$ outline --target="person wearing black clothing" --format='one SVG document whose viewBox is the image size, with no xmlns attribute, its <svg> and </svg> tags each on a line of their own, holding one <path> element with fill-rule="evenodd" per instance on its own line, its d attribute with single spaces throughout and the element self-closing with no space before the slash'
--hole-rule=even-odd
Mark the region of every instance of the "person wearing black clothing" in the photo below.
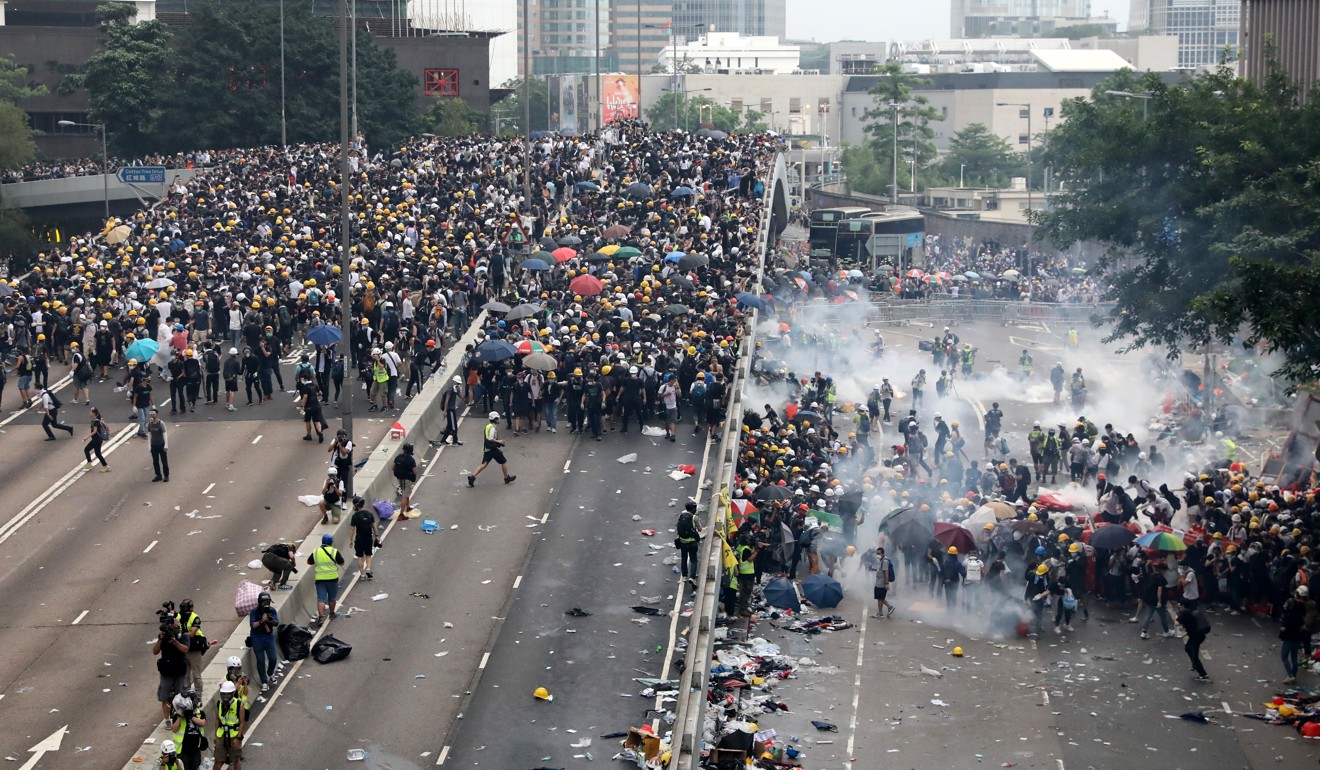
<svg viewBox="0 0 1320 770">
<path fill-rule="evenodd" d="M 697 508 L 695 503 L 687 502 L 683 512 L 679 515 L 676 527 L 677 536 L 675 543 L 680 552 L 680 574 L 682 578 L 695 585 L 698 567 L 697 558 L 702 535 L 700 526 L 696 519 Z"/>
<path fill-rule="evenodd" d="M 452 436 L 454 446 L 463 446 L 458 435 L 458 417 L 457 410 L 462 396 L 463 382 L 460 377 L 454 376 L 450 387 L 441 395 L 441 405 L 446 417 L 446 428 L 438 440 L 439 444 L 447 444 Z"/>
<path fill-rule="evenodd" d="M 367 580 L 375 579 L 371 568 L 374 551 L 379 544 L 378 516 L 366 507 L 366 501 L 359 496 L 353 499 L 354 510 L 349 524 L 353 528 L 355 553 L 358 561 L 359 573 Z"/>
<path fill-rule="evenodd" d="M 208 344 L 203 357 L 202 367 L 205 373 L 204 384 L 204 404 L 218 404 L 219 394 L 219 386 L 221 367 L 221 360 L 218 349 L 213 344 Z"/>
<path fill-rule="evenodd" d="M 603 406 L 603 392 L 602 387 L 593 371 L 588 377 L 583 387 L 583 399 L 586 416 L 586 427 L 589 428 L 595 440 L 601 441 Z"/>
<path fill-rule="evenodd" d="M 1209 682 L 1210 678 L 1200 658 L 1200 648 L 1207 637 L 1211 627 L 1209 620 L 1201 610 L 1189 604 L 1183 604 L 1176 617 L 1177 624 L 1183 628 L 1186 633 L 1185 650 L 1197 675 L 1196 680 L 1202 682 Z"/>
<path fill-rule="evenodd" d="M 619 386 L 621 409 L 621 433 L 628 433 L 629 415 L 635 416 L 639 430 L 644 427 L 643 408 L 643 383 L 639 375 L 639 368 L 633 365 L 626 376 L 622 378 Z"/>
<path fill-rule="evenodd" d="M 402 447 L 402 452 L 395 457 L 393 465 L 393 474 L 401 496 L 400 515 L 406 514 L 410 510 L 411 492 L 417 481 L 417 462 L 414 455 L 415 449 L 413 443 L 405 443 Z"/>
<path fill-rule="evenodd" d="M 296 552 L 295 546 L 287 543 L 277 542 L 263 551 L 261 559 L 262 565 L 272 573 L 272 577 L 269 582 L 270 586 L 277 590 L 291 590 L 292 586 L 287 585 L 290 576 L 298 571 L 295 560 Z"/>
<path fill-rule="evenodd" d="M 83 450 L 88 469 L 92 468 L 92 455 L 94 454 L 102 467 L 102 472 L 109 472 L 108 465 L 100 450 L 104 442 L 109 436 L 109 430 L 98 408 L 90 406 L 89 411 L 91 419 L 88 441 Z"/>
<path fill-rule="evenodd" d="M 248 347 L 244 349 L 243 357 L 241 361 L 241 367 L 247 398 L 247 406 L 253 406 L 253 395 L 255 390 L 258 406 L 264 402 L 265 396 L 260 382 L 261 370 L 261 362 L 259 357 L 254 353 L 252 348 Z"/>
<path fill-rule="evenodd" d="M 185 379 L 183 355 L 181 351 L 176 350 L 167 365 L 169 380 L 170 404 L 170 415 L 175 415 L 181 410 L 186 412 L 186 383 Z"/>
<path fill-rule="evenodd" d="M 570 428 L 570 433 L 577 434 L 581 433 L 583 429 L 584 416 L 583 403 L 585 388 L 585 382 L 583 378 L 581 369 L 574 369 L 564 388 L 566 413 Z"/>
<path fill-rule="evenodd" d="M 174 697 L 186 690 L 188 665 L 186 656 L 189 648 L 188 643 L 179 627 L 177 615 L 162 616 L 162 628 L 152 648 L 152 655 L 161 657 L 155 662 L 160 677 L 157 689 L 157 700 L 161 704 L 163 716 L 167 721 L 171 715 L 171 708 Z"/>
<path fill-rule="evenodd" d="M 329 426 L 323 415 L 322 404 L 319 392 L 311 371 L 304 368 L 298 375 L 297 391 L 301 399 L 300 407 L 302 411 L 305 425 L 305 434 L 302 440 L 311 441 L 311 433 L 315 430 L 318 443 L 324 443 L 324 432 Z"/>
<path fill-rule="evenodd" d="M 195 406 L 202 384 L 202 363 L 197 357 L 193 355 L 193 351 L 190 349 L 185 351 L 185 356 L 183 362 L 183 378 L 185 385 L 188 409 L 189 412 L 195 412 Z M 183 412 L 183 405 L 181 401 L 178 408 Z"/>
</svg>

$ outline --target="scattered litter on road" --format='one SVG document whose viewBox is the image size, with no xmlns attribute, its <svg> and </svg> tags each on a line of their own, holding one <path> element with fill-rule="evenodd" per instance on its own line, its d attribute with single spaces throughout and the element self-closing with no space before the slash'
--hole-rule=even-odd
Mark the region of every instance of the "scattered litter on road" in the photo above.
<svg viewBox="0 0 1320 770">
<path fill-rule="evenodd" d="M 380 601 L 388 598 L 388 593 L 380 593 L 371 597 L 371 601 Z"/>
<path fill-rule="evenodd" d="M 617 459 L 617 462 L 625 464 L 633 463 L 637 461 L 638 457 L 637 453 L 630 453 L 622 456 Z"/>
</svg>

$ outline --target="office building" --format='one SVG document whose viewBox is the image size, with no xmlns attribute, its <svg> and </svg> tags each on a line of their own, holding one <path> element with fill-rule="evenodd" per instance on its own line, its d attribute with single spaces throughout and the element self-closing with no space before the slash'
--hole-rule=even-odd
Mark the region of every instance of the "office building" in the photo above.
<svg viewBox="0 0 1320 770">
<path fill-rule="evenodd" d="M 672 32 L 684 42 L 707 32 L 729 32 L 747 36 L 772 36 L 782 41 L 786 36 L 786 0 L 672 0 L 673 8 Z"/>
<path fill-rule="evenodd" d="M 598 65 L 601 72 L 612 72 L 618 68 L 617 55 L 611 40 L 613 13 L 611 0 L 519 0 L 519 44 L 530 46 L 532 75 L 596 73 Z M 522 2 L 530 2 L 527 17 L 529 30 L 523 31 Z M 523 54 L 520 46 L 518 66 L 521 73 L 523 65 Z"/>
<path fill-rule="evenodd" d="M 797 46 L 780 44 L 777 38 L 770 36 L 743 36 L 735 33 L 715 32 L 706 34 L 694 41 L 667 46 L 660 52 L 660 60 L 671 71 L 677 65 L 680 70 L 698 70 L 703 73 L 722 74 L 791 74 L 799 69 L 799 50 Z"/>
<path fill-rule="evenodd" d="M 1036 36 L 1050 33 L 1054 27 L 1054 20 L 1085 20 L 1090 18 L 1090 0 L 951 0 L 951 36 L 955 38 L 984 37 L 995 35 Z"/>
<path fill-rule="evenodd" d="M 647 74 L 657 65 L 660 51 L 672 42 L 671 33 L 674 0 L 615 0 L 614 22 L 612 38 L 619 70 L 630 73 Z"/>
<path fill-rule="evenodd" d="M 1270 57 L 1299 84 L 1305 96 L 1320 83 L 1320 0 L 1243 0 L 1241 8 L 1241 37 L 1243 74 L 1247 77 L 1259 80 L 1266 74 Z"/>
<path fill-rule="evenodd" d="M 1176 36 L 1179 41 L 1179 67 L 1183 69 L 1204 69 L 1218 66 L 1224 59 L 1225 49 L 1238 49 L 1240 29 L 1241 0 L 1133 0 L 1128 29 L 1145 31 L 1155 34 Z"/>
</svg>

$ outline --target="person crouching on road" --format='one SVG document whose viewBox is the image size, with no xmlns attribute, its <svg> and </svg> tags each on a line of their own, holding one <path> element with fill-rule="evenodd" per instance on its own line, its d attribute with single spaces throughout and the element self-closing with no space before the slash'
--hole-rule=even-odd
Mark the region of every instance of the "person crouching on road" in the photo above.
<svg viewBox="0 0 1320 770">
<path fill-rule="evenodd" d="M 322 498 L 317 507 L 321 513 L 321 524 L 329 524 L 331 517 L 336 525 L 340 522 L 340 504 L 345 493 L 344 487 L 338 467 L 327 468 L 327 476 L 321 491 Z"/>
<path fill-rule="evenodd" d="M 269 585 L 276 590 L 292 590 L 288 583 L 290 575 L 298 572 L 294 558 L 296 551 L 294 546 L 288 543 L 279 542 L 271 545 L 263 551 L 261 559 L 262 565 L 273 573 Z"/>
</svg>

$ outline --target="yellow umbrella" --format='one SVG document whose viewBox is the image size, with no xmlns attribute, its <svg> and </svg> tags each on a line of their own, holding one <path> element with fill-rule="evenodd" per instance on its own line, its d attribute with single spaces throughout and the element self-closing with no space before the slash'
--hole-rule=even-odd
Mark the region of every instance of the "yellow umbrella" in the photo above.
<svg viewBox="0 0 1320 770">
<path fill-rule="evenodd" d="M 606 255 L 613 256 L 622 247 L 617 244 L 610 244 L 599 249 L 598 252 Z"/>
<path fill-rule="evenodd" d="M 106 234 L 105 239 L 107 243 L 113 245 L 121 243 L 128 239 L 132 231 L 130 227 L 126 225 L 119 225 L 110 229 Z"/>
</svg>

